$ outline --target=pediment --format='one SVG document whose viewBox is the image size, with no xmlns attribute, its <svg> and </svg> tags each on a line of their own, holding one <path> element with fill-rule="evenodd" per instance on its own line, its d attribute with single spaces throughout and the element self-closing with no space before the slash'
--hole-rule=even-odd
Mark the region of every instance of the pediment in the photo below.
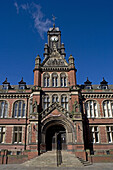
<svg viewBox="0 0 113 170">
<path fill-rule="evenodd" d="M 48 108 L 41 112 L 41 118 L 43 119 L 50 114 L 54 115 L 52 116 L 56 116 L 62 114 L 63 114 L 67 117 L 68 117 L 72 114 L 69 112 L 58 103 L 54 102 L 56 103 L 54 103 L 48 107 Z"/>
<path fill-rule="evenodd" d="M 65 59 L 64 59 L 60 57 L 59 58 L 55 57 L 56 58 L 51 57 L 53 58 L 50 58 L 45 62 L 43 66 L 55 67 L 58 66 L 56 67 L 63 66 L 68 66 L 68 65 Z"/>
</svg>

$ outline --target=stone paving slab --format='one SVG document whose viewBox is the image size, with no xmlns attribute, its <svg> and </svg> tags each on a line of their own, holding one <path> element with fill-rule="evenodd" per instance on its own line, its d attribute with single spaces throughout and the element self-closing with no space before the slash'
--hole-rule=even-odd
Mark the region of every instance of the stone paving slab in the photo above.
<svg viewBox="0 0 113 170">
<path fill-rule="evenodd" d="M 43 167 L 45 168 L 39 167 L 29 167 L 31 166 L 27 167 L 19 164 L 12 164 L 4 165 L 0 165 L 0 170 L 84 170 L 82 169 L 87 170 L 113 170 L 113 163 L 95 163 L 92 165 L 80 168 L 76 168 L 72 167 L 68 168 L 69 167 L 58 167 L 54 168 L 50 167 Z"/>
</svg>

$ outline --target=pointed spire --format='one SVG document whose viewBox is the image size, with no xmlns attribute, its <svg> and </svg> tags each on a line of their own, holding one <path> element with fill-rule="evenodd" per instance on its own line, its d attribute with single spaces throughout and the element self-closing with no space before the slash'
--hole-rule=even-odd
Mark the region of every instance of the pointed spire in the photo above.
<svg viewBox="0 0 113 170">
<path fill-rule="evenodd" d="M 23 81 L 23 76 L 20 82 L 18 82 L 19 86 L 21 84 L 25 84 L 26 86 L 26 82 Z"/>
<path fill-rule="evenodd" d="M 102 85 L 107 85 L 108 83 L 104 78 L 104 76 L 102 82 L 99 83 Z"/>
<path fill-rule="evenodd" d="M 7 77 L 4 82 L 1 84 L 11 84 L 7 81 Z"/>
<path fill-rule="evenodd" d="M 56 17 L 53 15 L 52 14 L 53 19 L 52 17 L 53 23 L 53 30 L 55 27 L 55 23 Z"/>
<path fill-rule="evenodd" d="M 93 83 L 89 81 L 88 76 L 87 79 L 84 83 L 86 85 L 91 85 Z"/>
</svg>

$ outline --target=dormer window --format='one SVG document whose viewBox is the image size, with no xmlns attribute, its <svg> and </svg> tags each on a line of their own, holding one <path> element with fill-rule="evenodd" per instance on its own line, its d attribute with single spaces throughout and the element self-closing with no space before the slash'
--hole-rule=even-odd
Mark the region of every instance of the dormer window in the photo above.
<svg viewBox="0 0 113 170">
<path fill-rule="evenodd" d="M 84 82 L 84 85 L 85 89 L 92 89 L 92 84 L 91 86 L 92 82 L 89 81 L 88 76 L 86 82 Z"/>
<path fill-rule="evenodd" d="M 8 89 L 8 85 L 6 84 L 4 84 L 3 87 L 4 90 L 7 90 Z"/>
<path fill-rule="evenodd" d="M 4 82 L 1 84 L 3 84 L 3 88 L 4 90 L 8 90 L 10 88 L 10 84 L 7 80 L 7 77 Z"/>
<path fill-rule="evenodd" d="M 104 78 L 104 76 L 102 82 L 100 82 L 100 88 L 104 90 L 104 89 L 108 89 L 108 83 Z"/>
<path fill-rule="evenodd" d="M 93 87 L 89 86 L 86 86 L 85 89 L 91 89 Z"/>
<path fill-rule="evenodd" d="M 108 86 L 101 86 L 101 89 L 108 89 Z"/>
<path fill-rule="evenodd" d="M 23 81 L 23 76 L 21 80 L 19 83 L 19 89 L 25 89 L 26 87 L 26 82 Z"/>
</svg>

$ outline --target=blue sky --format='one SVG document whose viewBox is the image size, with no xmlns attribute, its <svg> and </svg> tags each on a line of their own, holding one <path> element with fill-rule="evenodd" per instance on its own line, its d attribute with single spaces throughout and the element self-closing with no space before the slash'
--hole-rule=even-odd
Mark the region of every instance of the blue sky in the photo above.
<svg viewBox="0 0 113 170">
<path fill-rule="evenodd" d="M 77 69 L 77 83 L 82 85 L 88 76 L 90 81 L 94 84 L 99 84 L 103 77 L 107 80 L 109 84 L 113 84 L 113 0 L 68 0 L 70 1 L 60 0 L 55 1 L 53 0 L 0 0 L 0 59 L 0 85 L 4 81 L 6 76 L 11 84 L 18 84 L 22 76 L 27 84 L 33 84 L 33 71 L 35 62 L 35 58 L 38 53 L 43 60 L 44 45 L 47 41 L 47 36 L 46 31 L 50 25 L 52 27 L 52 13 L 57 17 L 56 22 L 56 26 L 59 27 L 62 33 L 62 41 L 65 45 L 66 51 L 66 60 L 71 53 L 75 59 L 75 65 Z"/>
</svg>

